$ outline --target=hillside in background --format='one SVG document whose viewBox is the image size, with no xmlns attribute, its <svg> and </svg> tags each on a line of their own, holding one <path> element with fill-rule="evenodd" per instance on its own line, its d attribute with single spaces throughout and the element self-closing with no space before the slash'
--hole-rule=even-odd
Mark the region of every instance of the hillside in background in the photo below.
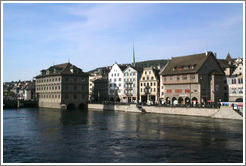
<svg viewBox="0 0 246 166">
<path fill-rule="evenodd" d="M 141 68 L 149 67 L 153 66 L 151 67 L 156 67 L 160 66 L 160 68 L 164 67 L 167 63 L 168 61 L 167 59 L 164 59 L 160 60 L 151 60 L 139 62 L 136 62 L 136 67 Z M 109 67 L 101 67 L 97 68 L 93 70 L 86 72 L 88 73 L 92 73 L 99 70 L 99 69 L 106 70 L 104 69 L 109 69 Z M 129 64 L 123 64 L 126 65 L 131 65 Z"/>
</svg>

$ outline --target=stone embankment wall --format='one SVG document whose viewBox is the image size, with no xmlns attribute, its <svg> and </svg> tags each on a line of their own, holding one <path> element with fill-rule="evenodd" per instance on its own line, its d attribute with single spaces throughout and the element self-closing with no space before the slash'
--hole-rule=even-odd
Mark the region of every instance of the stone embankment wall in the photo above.
<svg viewBox="0 0 246 166">
<path fill-rule="evenodd" d="M 170 114 L 181 115 L 198 116 L 214 118 L 230 119 L 243 120 L 243 116 L 239 114 L 230 107 L 221 107 L 220 109 L 210 108 L 196 108 L 176 107 L 164 107 L 146 106 L 141 107 L 148 113 L 155 113 Z M 114 105 L 94 104 L 88 104 L 88 108 L 92 109 L 109 110 L 119 111 L 134 112 L 141 112 L 136 106 L 135 104 L 127 105 Z"/>
</svg>

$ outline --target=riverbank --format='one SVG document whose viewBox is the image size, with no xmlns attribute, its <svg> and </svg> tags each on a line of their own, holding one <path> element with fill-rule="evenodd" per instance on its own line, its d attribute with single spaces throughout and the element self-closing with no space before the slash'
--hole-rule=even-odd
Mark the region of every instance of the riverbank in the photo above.
<svg viewBox="0 0 246 166">
<path fill-rule="evenodd" d="M 91 109 L 109 110 L 118 111 L 133 112 L 137 112 L 141 113 L 143 109 L 146 113 L 155 113 L 168 114 L 179 115 L 196 116 L 226 119 L 243 120 L 243 115 L 238 112 L 232 109 L 232 107 L 223 106 L 219 109 L 215 108 L 201 108 L 173 107 L 169 107 L 149 106 L 142 106 L 142 107 L 141 110 L 135 105 L 136 104 L 125 105 L 99 104 L 88 104 L 88 108 Z"/>
</svg>

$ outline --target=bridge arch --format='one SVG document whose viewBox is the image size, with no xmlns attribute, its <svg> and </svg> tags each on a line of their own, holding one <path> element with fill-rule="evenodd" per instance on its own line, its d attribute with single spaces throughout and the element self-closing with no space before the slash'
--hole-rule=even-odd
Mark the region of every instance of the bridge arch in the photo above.
<svg viewBox="0 0 246 166">
<path fill-rule="evenodd" d="M 67 106 L 67 110 L 72 110 L 76 107 L 75 106 L 73 103 L 69 103 Z"/>
</svg>

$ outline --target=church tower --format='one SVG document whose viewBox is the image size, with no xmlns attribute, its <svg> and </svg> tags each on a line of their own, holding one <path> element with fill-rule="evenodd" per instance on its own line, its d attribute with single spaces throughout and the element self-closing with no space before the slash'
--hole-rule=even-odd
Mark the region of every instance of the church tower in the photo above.
<svg viewBox="0 0 246 166">
<path fill-rule="evenodd" d="M 134 68 L 136 64 L 135 63 L 135 56 L 134 47 L 134 43 L 133 45 L 133 54 L 132 61 L 132 65 Z"/>
</svg>

